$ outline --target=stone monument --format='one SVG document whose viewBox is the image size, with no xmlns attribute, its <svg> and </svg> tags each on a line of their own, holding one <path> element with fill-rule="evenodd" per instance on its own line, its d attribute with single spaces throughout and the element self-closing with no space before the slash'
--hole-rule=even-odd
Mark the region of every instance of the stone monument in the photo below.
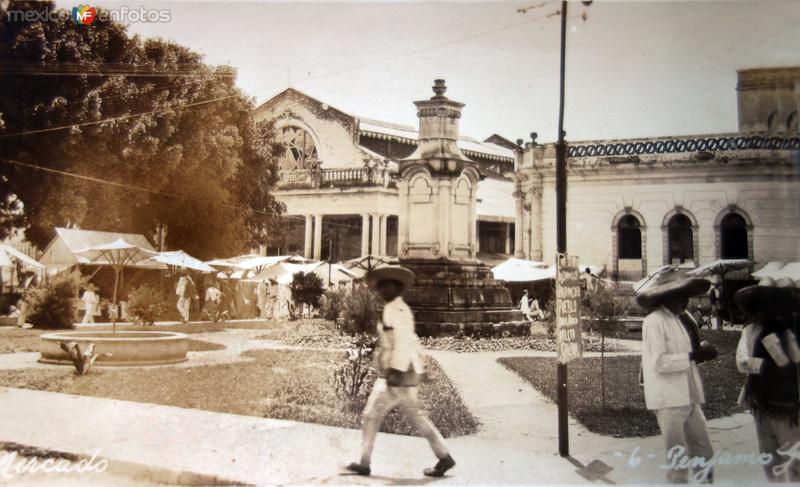
<svg viewBox="0 0 800 487">
<path fill-rule="evenodd" d="M 445 80 L 435 80 L 433 88 L 435 95 L 428 100 L 414 102 L 419 120 L 419 145 L 413 154 L 401 161 L 398 185 L 400 198 L 399 245 L 400 263 L 416 273 L 416 283 L 406 296 L 406 300 L 414 311 L 419 335 L 455 334 L 460 331 L 469 335 L 528 334 L 530 329 L 521 312 L 515 309 L 508 290 L 494 279 L 491 270 L 476 258 L 477 240 L 476 192 L 481 175 L 477 165 L 463 154 L 457 145 L 459 134 L 458 124 L 464 104 L 453 101 L 444 96 L 446 89 Z"/>
</svg>

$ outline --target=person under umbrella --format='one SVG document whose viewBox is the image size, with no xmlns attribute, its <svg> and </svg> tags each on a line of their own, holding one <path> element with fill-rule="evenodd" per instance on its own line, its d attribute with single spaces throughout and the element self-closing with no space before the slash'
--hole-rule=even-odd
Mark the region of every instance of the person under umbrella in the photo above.
<svg viewBox="0 0 800 487">
<path fill-rule="evenodd" d="M 792 447 L 800 442 L 800 425 L 797 420 L 800 413 L 800 399 L 798 395 L 798 369 L 800 362 L 800 351 L 792 315 L 797 312 L 799 302 L 792 281 L 778 283 L 770 278 L 764 278 L 757 284 L 740 289 L 734 296 L 734 301 L 750 322 L 742 331 L 736 354 L 737 369 L 747 375 L 740 397 L 740 404 L 748 406 L 755 419 L 757 441 L 762 455 L 768 455 L 769 462 L 763 465 L 766 477 L 770 481 L 800 482 L 800 462 L 780 452 Z"/>
<path fill-rule="evenodd" d="M 698 325 L 686 310 L 689 297 L 705 293 L 710 285 L 708 280 L 697 278 L 684 278 L 677 272 L 663 272 L 652 285 L 637 295 L 637 303 L 649 311 L 643 323 L 642 374 L 646 406 L 649 410 L 654 410 L 665 445 L 668 465 L 676 460 L 670 457 L 677 452 L 687 453 L 691 459 L 709 460 L 714 454 L 706 427 L 706 420 L 701 407 L 705 400 L 698 365 L 717 356 L 716 348 L 704 342 L 700 342 Z M 686 483 L 688 479 L 688 470 L 679 465 L 667 471 L 667 482 L 672 483 Z M 694 480 L 713 482 L 713 471 L 700 467 L 694 470 Z"/>
</svg>

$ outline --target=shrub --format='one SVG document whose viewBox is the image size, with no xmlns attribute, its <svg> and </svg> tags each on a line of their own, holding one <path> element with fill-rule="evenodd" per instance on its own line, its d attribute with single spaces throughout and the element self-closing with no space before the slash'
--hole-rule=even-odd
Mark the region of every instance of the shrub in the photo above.
<svg viewBox="0 0 800 487">
<path fill-rule="evenodd" d="M 355 348 L 347 351 L 346 362 L 339 366 L 334 373 L 334 386 L 337 396 L 341 399 L 348 401 L 352 401 L 358 398 L 362 393 L 363 387 L 368 381 L 368 377 L 374 373 L 372 366 L 372 360 L 374 348 L 374 340 L 366 335 L 362 335 L 356 343 Z"/>
<path fill-rule="evenodd" d="M 77 318 L 77 308 L 76 303 L 80 290 L 88 280 L 82 277 L 79 271 L 74 271 L 69 273 L 62 273 L 55 276 L 47 283 L 29 290 L 25 300 L 28 312 L 27 319 L 35 328 L 54 329 L 72 329 Z"/>
<path fill-rule="evenodd" d="M 324 286 L 320 277 L 313 273 L 308 273 L 298 272 L 293 275 L 293 279 L 290 285 L 292 299 L 295 303 L 308 305 L 315 308 L 319 307 L 321 299 L 324 293 Z"/>
<path fill-rule="evenodd" d="M 324 293 L 324 302 L 321 307 L 321 316 L 325 319 L 331 321 L 337 321 L 342 312 L 347 295 L 347 292 L 343 289 L 330 289 Z"/>
<path fill-rule="evenodd" d="M 344 304 L 343 314 L 344 322 L 342 326 L 342 331 L 351 335 L 369 333 L 374 333 L 378 317 L 378 300 L 372 291 L 366 285 L 361 285 L 353 288 Z"/>
<path fill-rule="evenodd" d="M 142 324 L 153 325 L 157 318 L 168 310 L 167 304 L 158 291 L 152 287 L 147 285 L 143 285 L 129 292 L 127 307 L 127 313 L 131 320 L 138 324 Z"/>
</svg>

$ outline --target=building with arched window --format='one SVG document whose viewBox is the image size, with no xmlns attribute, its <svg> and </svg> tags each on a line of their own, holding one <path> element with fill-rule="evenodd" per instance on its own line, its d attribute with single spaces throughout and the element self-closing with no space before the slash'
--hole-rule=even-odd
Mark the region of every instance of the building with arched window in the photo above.
<svg viewBox="0 0 800 487">
<path fill-rule="evenodd" d="M 621 279 L 636 280 L 666 264 L 702 265 L 718 259 L 749 259 L 759 263 L 775 260 L 800 261 L 800 138 L 795 121 L 800 95 L 800 68 L 740 70 L 738 90 L 740 131 L 736 133 L 690 136 L 568 142 L 568 173 L 567 218 L 568 252 L 579 257 L 582 264 L 600 266 Z M 518 155 L 516 177 L 516 240 L 524 244 L 517 249 L 517 257 L 554 262 L 556 237 L 555 144 L 528 144 Z"/>
</svg>

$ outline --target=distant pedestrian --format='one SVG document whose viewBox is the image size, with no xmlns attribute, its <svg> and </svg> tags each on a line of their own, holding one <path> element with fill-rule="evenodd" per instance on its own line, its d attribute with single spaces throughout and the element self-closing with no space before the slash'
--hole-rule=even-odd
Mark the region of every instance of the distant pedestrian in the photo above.
<svg viewBox="0 0 800 487">
<path fill-rule="evenodd" d="M 414 274 L 409 270 L 399 266 L 386 266 L 369 272 L 365 277 L 369 286 L 375 289 L 385 303 L 382 317 L 377 325 L 378 343 L 376 366 L 378 377 L 366 404 L 362 429 L 363 441 L 360 461 L 349 464 L 347 469 L 360 475 L 371 475 L 371 457 L 376 436 L 385 416 L 397 406 L 403 406 L 418 432 L 427 439 L 438 460 L 435 466 L 424 470 L 424 476 L 441 477 L 455 464 L 441 435 L 420 406 L 418 396 L 418 377 L 423 371 L 422 360 L 419 353 L 420 345 L 415 331 L 413 313 L 401 296 L 414 281 Z"/>
<path fill-rule="evenodd" d="M 193 281 L 188 272 L 184 271 L 176 284 L 177 308 L 180 314 L 182 323 L 189 323 L 192 301 L 198 299 L 197 289 Z"/>
<path fill-rule="evenodd" d="M 643 323 L 642 371 L 646 406 L 649 410 L 654 410 L 665 445 L 667 464 L 673 466 L 667 470 L 667 482 L 672 483 L 686 483 L 688 479 L 687 466 L 678 460 L 689 458 L 691 462 L 705 462 L 712 458 L 714 453 L 706 427 L 706 420 L 701 407 L 705 400 L 698 364 L 713 359 L 718 355 L 716 349 L 705 342 L 701 343 L 697 324 L 685 309 L 690 296 L 700 295 L 708 290 L 710 283 L 704 279 L 686 279 L 674 271 L 663 273 L 652 286 L 637 296 L 637 302 L 649 312 Z M 713 482 L 713 470 L 700 467 L 692 468 L 696 481 Z"/>
<path fill-rule="evenodd" d="M 216 323 L 223 316 L 222 307 L 222 299 L 223 295 L 217 286 L 213 281 L 206 289 L 204 303 L 204 312 L 210 320 Z"/>
<path fill-rule="evenodd" d="M 754 416 L 759 450 L 771 460 L 763 466 L 767 479 L 771 482 L 800 482 L 800 462 L 791 455 L 780 454 L 800 443 L 800 425 L 797 420 L 800 413 L 800 399 L 798 395 L 798 369 L 800 362 L 800 349 L 791 314 L 800 306 L 790 281 L 781 286 L 769 277 L 754 285 L 740 289 L 734 296 L 734 301 L 751 323 L 743 329 L 736 354 L 737 369 L 747 375 L 739 403 L 748 408 Z"/>
<path fill-rule="evenodd" d="M 97 288 L 92 284 L 88 284 L 83 294 L 82 299 L 85 311 L 84 316 L 82 320 L 82 324 L 95 323 L 94 316 L 100 301 L 96 291 Z"/>
<path fill-rule="evenodd" d="M 263 320 L 267 319 L 268 314 L 267 305 L 268 307 L 269 286 L 268 281 L 264 279 L 259 281 L 256 290 L 257 303 L 259 310 L 259 318 Z"/>
<path fill-rule="evenodd" d="M 520 300 L 519 305 L 520 310 L 523 314 L 526 320 L 533 321 L 533 318 L 531 314 L 530 302 L 528 294 L 528 290 L 524 290 L 523 295 Z"/>
</svg>

